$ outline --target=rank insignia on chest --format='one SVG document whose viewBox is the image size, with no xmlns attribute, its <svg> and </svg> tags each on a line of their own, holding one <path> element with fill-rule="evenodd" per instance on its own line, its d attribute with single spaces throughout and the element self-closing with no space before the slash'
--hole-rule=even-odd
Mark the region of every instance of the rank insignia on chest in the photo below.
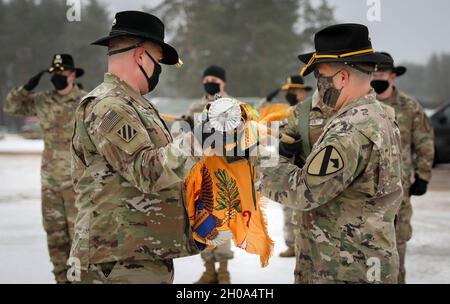
<svg viewBox="0 0 450 304">
<path fill-rule="evenodd" d="M 342 158 L 338 150 L 332 146 L 327 146 L 321 150 L 317 153 L 309 164 L 307 169 L 307 173 L 314 176 L 324 176 L 329 175 L 335 173 L 339 171 L 344 168 L 344 163 Z"/>
<path fill-rule="evenodd" d="M 116 134 L 122 139 L 127 142 L 129 142 L 136 136 L 137 132 L 132 126 L 127 123 L 126 123 L 123 125 L 118 129 L 117 128 Z"/>
</svg>

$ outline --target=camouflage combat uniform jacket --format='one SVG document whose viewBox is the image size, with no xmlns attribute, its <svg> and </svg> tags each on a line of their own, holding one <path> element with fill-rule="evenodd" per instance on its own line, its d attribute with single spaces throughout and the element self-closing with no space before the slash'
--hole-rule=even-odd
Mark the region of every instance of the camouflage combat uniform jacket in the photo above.
<svg viewBox="0 0 450 304">
<path fill-rule="evenodd" d="M 74 116 L 75 110 L 83 96 L 88 93 L 75 87 L 70 93 L 64 96 L 60 95 L 54 90 L 49 90 L 44 92 L 32 93 L 26 90 L 22 87 L 18 87 L 8 94 L 4 109 L 8 113 L 24 116 L 37 116 L 39 119 L 39 124 L 44 142 L 44 149 L 41 167 L 42 182 L 50 184 L 53 189 L 64 189 L 72 186 L 70 170 L 71 155 L 70 154 L 70 145 L 74 122 Z"/>
<path fill-rule="evenodd" d="M 190 228 L 185 205 L 184 179 L 197 160 L 193 157 L 179 156 L 188 134 L 178 142 L 173 140 L 158 112 L 153 105 L 116 76 L 107 73 L 103 83 L 85 97 L 76 112 L 76 125 L 72 141 L 73 179 L 76 195 L 76 202 L 79 212 L 75 227 L 75 237 L 70 255 L 80 260 L 82 269 L 86 269 L 89 265 L 124 260 L 144 260 L 167 259 L 198 253 Z"/>
<path fill-rule="evenodd" d="M 262 181 L 263 194 L 275 200 L 303 211 L 299 237 L 300 245 L 299 260 L 301 264 L 302 275 L 308 283 L 357 282 L 392 283 L 397 282 L 398 266 L 398 254 L 396 248 L 394 218 L 400 204 L 402 196 L 400 157 L 400 136 L 398 128 L 393 120 L 371 93 L 347 105 L 329 120 L 302 169 L 288 163 L 266 169 Z M 271 189 L 283 189 L 282 194 L 275 198 Z"/>
<path fill-rule="evenodd" d="M 421 104 L 395 87 L 392 96 L 382 102 L 394 108 L 401 136 L 402 161 L 403 177 L 403 185 L 406 195 L 411 183 L 411 178 L 413 173 L 418 175 L 423 180 L 428 181 L 431 179 L 433 159 L 434 157 L 434 135 L 430 122 L 423 109 Z"/>
</svg>

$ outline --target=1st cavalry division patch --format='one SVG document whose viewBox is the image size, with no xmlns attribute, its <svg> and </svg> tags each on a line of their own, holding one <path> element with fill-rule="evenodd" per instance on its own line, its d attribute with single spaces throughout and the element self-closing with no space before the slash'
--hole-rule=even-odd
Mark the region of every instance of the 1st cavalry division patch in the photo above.
<svg viewBox="0 0 450 304">
<path fill-rule="evenodd" d="M 334 147 L 330 145 L 325 147 L 316 154 L 310 163 L 307 169 L 307 173 L 314 176 L 324 176 L 329 175 L 335 173 L 339 171 L 344 168 L 344 163 L 342 158 L 339 152 Z"/>
</svg>

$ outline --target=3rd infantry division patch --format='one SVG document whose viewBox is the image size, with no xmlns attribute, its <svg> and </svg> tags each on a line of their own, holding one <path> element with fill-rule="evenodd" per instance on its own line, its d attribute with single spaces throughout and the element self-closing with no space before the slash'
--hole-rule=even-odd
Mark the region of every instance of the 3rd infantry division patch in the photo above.
<svg viewBox="0 0 450 304">
<path fill-rule="evenodd" d="M 127 123 L 126 123 L 116 131 L 120 138 L 127 142 L 130 142 L 134 137 L 137 133 L 137 132 L 132 126 Z"/>
<path fill-rule="evenodd" d="M 310 163 L 307 169 L 307 173 L 314 176 L 324 176 L 329 175 L 335 173 L 339 171 L 344 168 L 344 163 L 342 158 L 340 154 L 334 147 L 330 145 L 325 147 L 316 154 Z"/>
</svg>

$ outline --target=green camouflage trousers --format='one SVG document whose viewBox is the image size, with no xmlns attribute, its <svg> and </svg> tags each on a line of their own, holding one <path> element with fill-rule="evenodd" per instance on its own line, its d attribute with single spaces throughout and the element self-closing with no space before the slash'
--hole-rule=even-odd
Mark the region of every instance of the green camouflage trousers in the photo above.
<svg viewBox="0 0 450 304">
<path fill-rule="evenodd" d="M 285 242 L 288 247 L 294 247 L 295 237 L 294 231 L 296 226 L 293 222 L 293 216 L 294 210 L 291 208 L 284 206 L 283 207 L 284 221 L 284 225 L 283 229 Z"/>
<path fill-rule="evenodd" d="M 204 262 L 220 262 L 227 261 L 233 258 L 234 256 L 233 252 L 231 249 L 231 240 L 230 240 L 219 246 L 213 249 L 206 249 L 201 252 L 201 256 Z"/>
<path fill-rule="evenodd" d="M 47 235 L 47 242 L 50 259 L 53 265 L 53 272 L 57 283 L 68 283 L 66 276 L 67 267 L 66 263 L 70 253 L 71 245 L 71 241 L 73 237 L 74 223 L 77 212 L 75 205 L 75 195 L 72 187 L 61 190 L 51 186 L 51 185 L 43 179 L 41 190 L 43 225 Z"/>
<path fill-rule="evenodd" d="M 80 281 L 73 283 L 90 284 L 172 284 L 174 279 L 174 272 L 173 261 L 169 259 L 170 260 L 160 260 L 126 261 L 122 261 L 89 265 L 88 271 L 81 271 Z"/>
<path fill-rule="evenodd" d="M 397 214 L 395 224 L 396 222 L 396 234 L 397 246 L 399 257 L 399 271 L 398 284 L 405 284 L 406 269 L 405 268 L 405 257 L 406 253 L 407 243 L 412 237 L 412 229 L 411 220 L 413 213 L 410 197 L 406 195 L 403 200 L 401 204 L 400 208 Z M 404 191 L 409 194 L 409 189 Z"/>
</svg>

